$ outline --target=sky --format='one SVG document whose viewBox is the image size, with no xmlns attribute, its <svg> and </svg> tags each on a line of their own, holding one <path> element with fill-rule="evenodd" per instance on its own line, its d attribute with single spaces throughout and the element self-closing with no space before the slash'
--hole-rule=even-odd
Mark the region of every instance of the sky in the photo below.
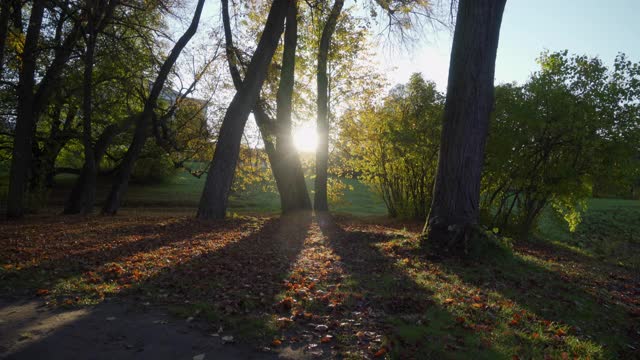
<svg viewBox="0 0 640 360">
<path fill-rule="evenodd" d="M 571 53 L 599 56 L 605 63 L 611 65 L 618 52 L 625 52 L 631 61 L 640 62 L 640 0 L 507 0 L 501 31 L 496 67 L 496 83 L 513 82 L 524 83 L 531 73 L 537 70 L 536 58 L 546 49 L 556 51 L 567 49 Z M 446 87 L 452 36 L 452 32 L 445 30 L 435 33 L 427 30 L 422 37 L 426 39 L 414 44 L 413 50 L 400 53 L 396 50 L 381 48 L 378 55 L 378 61 L 385 67 L 391 84 L 406 82 L 412 73 L 421 72 L 426 79 L 435 81 L 439 89 L 444 91 Z"/>
</svg>

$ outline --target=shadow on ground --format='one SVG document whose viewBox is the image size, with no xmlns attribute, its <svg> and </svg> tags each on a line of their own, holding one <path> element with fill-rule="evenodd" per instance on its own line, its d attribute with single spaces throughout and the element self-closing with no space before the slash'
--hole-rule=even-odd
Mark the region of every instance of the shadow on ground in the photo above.
<svg viewBox="0 0 640 360">
<path fill-rule="evenodd" d="M 352 301 L 351 311 L 367 311 L 374 314 L 373 321 L 377 322 L 378 330 L 388 335 L 386 340 L 394 357 L 400 359 L 501 359 L 510 357 L 488 346 L 479 335 L 464 329 L 453 314 L 433 300 L 434 292 L 419 285 L 397 266 L 395 259 L 390 258 L 381 253 L 375 245 L 386 242 L 398 237 L 398 235 L 355 229 L 346 229 L 330 217 L 318 217 L 318 222 L 330 245 L 339 256 L 350 278 L 344 291 L 355 293 L 360 300 Z"/>
<path fill-rule="evenodd" d="M 49 358 L 74 358 L 70 354 L 84 358 L 191 358 L 197 353 L 213 353 L 215 358 L 245 358 L 254 353 L 227 345 L 228 351 L 220 351 L 222 336 L 234 336 L 235 342 L 269 335 L 268 316 L 276 295 L 281 291 L 283 278 L 302 247 L 311 222 L 310 214 L 296 214 L 277 218 L 264 219 L 249 218 L 210 223 L 189 219 L 148 219 L 141 224 L 111 225 L 74 220 L 45 221 L 51 231 L 35 226 L 15 238 L 22 224 L 9 224 L 10 231 L 0 238 L 5 250 L 0 260 L 3 264 L 20 264 L 0 273 L 2 284 L 2 299 L 22 294 L 34 295 L 35 288 L 48 289 L 43 300 L 72 305 L 79 304 L 86 298 L 101 304 L 56 314 L 56 310 L 25 303 L 18 305 L 13 301 L 2 307 L 1 312 L 16 312 L 22 314 L 11 321 L 10 331 L 2 332 L 3 350 L 13 358 L 31 358 L 37 354 Z M 172 316 L 170 321 L 159 317 L 158 304 Z M 38 331 L 39 323 L 62 322 Z M 198 333 L 190 330 L 197 323 L 201 324 Z M 46 246 L 57 239 L 63 244 Z M 41 239 L 28 238 L 44 232 Z M 268 358 L 266 354 L 256 353 L 259 358 Z M 42 243 L 46 249 L 35 249 Z M 218 334 L 214 338 L 203 334 Z M 190 342 L 196 347 L 187 349 Z M 86 230 L 74 233 L 80 227 Z M 62 315 L 66 320 L 56 321 Z M 167 321 L 176 322 L 171 327 Z"/>
</svg>

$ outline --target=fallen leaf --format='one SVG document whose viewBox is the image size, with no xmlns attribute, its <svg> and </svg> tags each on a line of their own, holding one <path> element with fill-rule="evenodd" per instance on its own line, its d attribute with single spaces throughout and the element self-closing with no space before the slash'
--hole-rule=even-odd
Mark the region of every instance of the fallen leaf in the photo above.
<svg viewBox="0 0 640 360">
<path fill-rule="evenodd" d="M 374 355 L 374 357 L 378 358 L 384 356 L 387 352 L 387 351 L 386 347 L 381 347 Z"/>
</svg>

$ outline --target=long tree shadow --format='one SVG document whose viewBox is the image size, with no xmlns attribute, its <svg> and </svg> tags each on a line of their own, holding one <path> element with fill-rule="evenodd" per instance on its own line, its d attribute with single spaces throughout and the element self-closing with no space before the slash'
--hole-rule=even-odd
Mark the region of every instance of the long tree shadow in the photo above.
<svg viewBox="0 0 640 360">
<path fill-rule="evenodd" d="M 237 241 L 232 242 L 217 251 L 200 251 L 196 249 L 197 255 L 187 260 L 164 267 L 154 275 L 134 285 L 124 295 L 134 295 L 153 302 L 171 306 L 176 314 L 187 317 L 194 316 L 205 317 L 217 326 L 224 324 L 231 327 L 239 336 L 250 338 L 257 337 L 261 338 L 271 334 L 268 314 L 273 306 L 276 296 L 283 289 L 283 280 L 302 248 L 310 227 L 312 218 L 309 212 L 294 213 L 266 220 L 258 230 L 250 232 Z"/>
<path fill-rule="evenodd" d="M 630 317 L 630 307 L 622 302 L 634 303 L 633 299 L 619 293 L 622 289 L 640 291 L 640 283 L 637 278 L 627 277 L 618 278 L 616 274 L 607 271 L 612 267 L 604 263 L 597 267 L 592 259 L 555 246 L 551 244 L 526 244 L 518 247 L 512 257 L 503 257 L 470 263 L 453 260 L 444 260 L 439 263 L 446 272 L 455 276 L 468 286 L 479 288 L 488 293 L 495 293 L 534 314 L 538 320 L 544 324 L 552 324 L 547 327 L 557 342 L 564 335 L 563 331 L 554 333 L 555 326 L 569 325 L 569 334 L 582 342 L 596 344 L 601 354 L 608 358 L 637 358 L 640 347 L 640 323 L 637 318 Z M 611 278 L 620 284 L 606 284 L 606 278 Z M 532 329 L 521 328 L 522 333 Z"/>
<path fill-rule="evenodd" d="M 318 222 L 323 233 L 336 254 L 341 258 L 341 262 L 349 276 L 341 291 L 352 294 L 353 300 L 346 296 L 345 303 L 347 312 L 367 312 L 370 316 L 369 321 L 387 336 L 387 345 L 393 357 L 401 359 L 458 359 L 462 358 L 483 359 L 503 359 L 511 357 L 490 347 L 480 334 L 468 329 L 456 316 L 434 300 L 435 292 L 420 285 L 396 264 L 395 259 L 386 256 L 379 250 L 377 245 L 393 240 L 398 235 L 375 231 L 364 231 L 356 229 L 345 229 L 332 218 L 326 215 L 318 217 Z"/>
<path fill-rule="evenodd" d="M 89 274 L 95 283 L 99 280 L 92 275 L 98 272 L 111 272 L 110 276 L 117 277 L 121 271 L 125 271 L 120 263 L 145 261 L 145 254 L 151 254 L 159 250 L 163 252 L 180 251 L 184 247 L 188 247 L 226 233 L 230 236 L 240 237 L 245 231 L 250 231 L 255 224 L 249 219 L 244 219 L 207 223 L 188 218 L 157 218 L 153 217 L 130 222 L 120 218 L 96 219 L 63 219 L 45 222 L 17 232 L 7 231 L 0 239 L 1 254 L 0 262 L 4 264 L 4 271 L 0 273 L 0 280 L 3 285 L 0 289 L 1 296 L 33 294 L 34 289 L 50 289 L 61 283 Z"/>
<path fill-rule="evenodd" d="M 311 223 L 310 213 L 299 213 L 276 218 L 245 220 L 231 220 L 214 224 L 204 223 L 193 220 L 185 220 L 189 225 L 178 229 L 181 233 L 173 235 L 180 241 L 171 243 L 163 242 L 151 250 L 147 247 L 137 248 L 131 251 L 126 263 L 122 264 L 122 273 L 114 274 L 113 278 L 102 277 L 94 284 L 94 290 L 109 285 L 118 289 L 109 295 L 114 300 L 118 299 L 134 307 L 133 314 L 144 313 L 154 308 L 167 309 L 180 320 L 198 327 L 206 333 L 218 332 L 222 325 L 225 334 L 230 334 L 242 339 L 261 339 L 273 333 L 270 327 L 270 314 L 276 295 L 283 289 L 283 280 L 302 248 Z M 69 341 L 70 331 L 58 329 L 49 334 L 46 340 L 34 343 L 31 348 L 41 348 L 45 345 L 53 346 L 58 342 L 52 340 Z M 209 320 L 204 322 L 186 320 L 194 317 Z M 98 329 L 86 329 L 95 332 L 96 339 L 102 336 Z M 93 316 L 86 323 L 97 323 Z M 84 273 L 84 282 L 92 282 Z M 244 225 L 238 229 L 238 222 Z M 78 327 L 85 323 L 80 321 Z M 115 304 L 111 301 L 105 304 Z"/>
</svg>

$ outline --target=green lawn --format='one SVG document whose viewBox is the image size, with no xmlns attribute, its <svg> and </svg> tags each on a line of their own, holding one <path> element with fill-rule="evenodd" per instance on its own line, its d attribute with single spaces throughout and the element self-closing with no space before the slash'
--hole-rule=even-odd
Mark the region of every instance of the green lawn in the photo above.
<svg viewBox="0 0 640 360">
<path fill-rule="evenodd" d="M 621 266 L 640 267 L 640 258 L 636 255 L 640 253 L 640 201 L 636 200 L 608 199 L 598 199 L 594 198 L 589 200 L 587 210 L 582 216 L 582 221 L 574 233 L 569 232 L 568 226 L 550 211 L 545 212 L 541 218 L 537 235 L 541 238 L 554 244 L 563 246 L 587 256 L 608 261 Z"/>
<path fill-rule="evenodd" d="M 155 212 L 170 211 L 194 211 L 198 204 L 204 184 L 205 177 L 197 178 L 185 172 L 181 172 L 161 183 L 153 184 L 138 184 L 132 181 L 125 196 L 122 206 L 124 211 L 151 211 Z M 330 205 L 333 211 L 358 216 L 386 216 L 386 208 L 381 198 L 374 193 L 365 185 L 354 179 L 342 179 L 354 189 L 347 190 L 344 195 L 344 199 L 338 203 Z M 279 196 L 275 191 L 263 186 L 257 185 L 245 191 L 231 195 L 229 211 L 233 213 L 275 214 L 279 212 Z M 48 196 L 46 209 L 52 211 L 58 211 L 63 204 L 76 176 L 68 174 L 63 174 L 56 177 L 56 186 Z M 98 201 L 105 198 L 110 185 L 108 179 L 99 179 L 97 194 Z M 7 178 L 3 175 L 0 181 L 0 203 L 4 203 L 6 196 Z M 307 179 L 308 186 L 311 198 L 313 198 L 313 179 Z"/>
</svg>

